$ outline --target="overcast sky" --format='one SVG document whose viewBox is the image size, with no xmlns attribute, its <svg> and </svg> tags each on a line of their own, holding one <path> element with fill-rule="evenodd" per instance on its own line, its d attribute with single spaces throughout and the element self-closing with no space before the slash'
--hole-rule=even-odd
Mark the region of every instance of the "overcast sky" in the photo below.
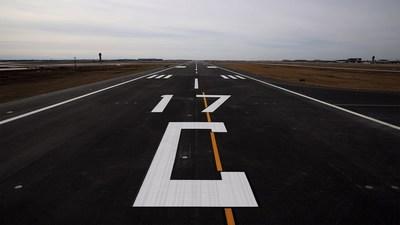
<svg viewBox="0 0 400 225">
<path fill-rule="evenodd" d="M 0 58 L 22 59 L 27 58 L 61 59 L 74 57 L 83 58 L 95 58 L 100 50 L 105 58 L 138 58 L 153 57 L 169 59 L 313 59 L 330 59 L 354 57 L 370 58 L 373 54 L 379 58 L 400 59 L 400 0 L 292 0 L 229 0 L 113 0 L 1 0 L 0 13 Z"/>
</svg>

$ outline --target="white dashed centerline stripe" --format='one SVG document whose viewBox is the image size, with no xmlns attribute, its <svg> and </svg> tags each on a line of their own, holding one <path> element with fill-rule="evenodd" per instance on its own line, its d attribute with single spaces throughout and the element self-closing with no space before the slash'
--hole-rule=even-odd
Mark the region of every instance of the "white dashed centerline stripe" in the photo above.
<svg viewBox="0 0 400 225">
<path fill-rule="evenodd" d="M 368 116 L 343 108 L 329 103 L 297 92 L 269 83 L 250 76 L 239 73 L 225 68 L 220 67 L 220 69 L 239 75 L 258 82 L 269 86 L 289 93 L 295 95 L 305 98 L 312 101 L 317 102 L 324 105 L 353 115 L 379 124 L 388 127 L 395 129 L 400 131 L 400 127 L 393 124 L 388 123 Z"/>
<path fill-rule="evenodd" d="M 172 74 L 170 74 L 166 76 L 162 79 L 168 79 L 172 77 Z"/>
<path fill-rule="evenodd" d="M 156 79 L 160 79 L 166 75 L 160 75 L 156 77 L 154 78 Z"/>
<path fill-rule="evenodd" d="M 232 75 L 228 75 L 228 77 L 230 77 L 232 79 L 239 79 L 237 78 L 236 77 Z"/>
<path fill-rule="evenodd" d="M 77 97 L 73 98 L 45 107 L 35 110 L 7 119 L 0 121 L 0 125 L 2 125 L 16 120 L 36 114 L 56 107 L 84 98 L 95 94 L 100 93 L 113 88 L 124 85 L 143 78 L 152 76 L 152 75 L 172 69 L 173 68 L 168 68 L 162 70 L 135 78 L 116 84 L 102 89 L 85 94 Z"/>
<path fill-rule="evenodd" d="M 198 82 L 198 78 L 195 78 L 194 83 L 194 89 L 198 89 L 199 87 Z"/>
<path fill-rule="evenodd" d="M 236 77 L 240 79 L 245 80 L 247 78 L 241 77 L 243 76 L 236 75 Z"/>
<path fill-rule="evenodd" d="M 228 77 L 224 75 L 219 75 L 224 79 L 230 79 Z"/>
</svg>

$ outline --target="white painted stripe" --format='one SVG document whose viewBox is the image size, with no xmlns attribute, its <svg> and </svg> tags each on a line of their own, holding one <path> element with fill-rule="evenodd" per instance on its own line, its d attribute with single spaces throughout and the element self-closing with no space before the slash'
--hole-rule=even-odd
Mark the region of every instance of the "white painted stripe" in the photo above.
<svg viewBox="0 0 400 225">
<path fill-rule="evenodd" d="M 163 112 L 166 107 L 170 101 L 172 99 L 173 95 L 164 95 L 160 96 L 162 97 L 161 101 L 155 106 L 151 112 L 154 113 L 159 113 Z"/>
<path fill-rule="evenodd" d="M 160 75 L 156 77 L 154 78 L 156 79 L 160 79 L 166 75 Z"/>
<path fill-rule="evenodd" d="M 232 78 L 230 79 L 235 79 L 235 80 L 239 78 L 236 78 L 236 77 L 232 75 L 228 75 L 228 77 Z"/>
<path fill-rule="evenodd" d="M 159 75 L 157 74 L 150 76 L 145 79 L 151 79 Z"/>
<path fill-rule="evenodd" d="M 166 76 L 162 79 L 168 79 L 172 77 L 174 75 L 170 74 Z"/>
<path fill-rule="evenodd" d="M 353 115 L 379 124 L 385 126 L 398 130 L 400 130 L 400 127 L 380 120 L 361 114 L 335 105 L 329 103 L 297 92 L 269 83 L 252 77 L 247 75 L 242 74 L 225 68 L 219 67 L 224 70 L 247 78 L 258 82 L 275 88 L 295 95 L 305 98 L 309 100 L 314 101 L 319 103 L 336 109 Z"/>
<path fill-rule="evenodd" d="M 206 108 L 201 112 L 208 112 L 212 113 L 213 112 L 222 105 L 225 101 L 231 97 L 231 95 L 196 95 L 196 97 L 201 98 L 219 98 L 216 101 L 211 104 Z"/>
<path fill-rule="evenodd" d="M 215 66 L 207 66 L 207 68 L 211 69 L 215 69 L 219 67 Z"/>
<path fill-rule="evenodd" d="M 46 107 L 40 108 L 36 110 L 26 113 L 7 119 L 0 121 L 0 125 L 2 125 L 16 120 L 36 114 L 56 107 L 75 101 L 95 94 L 100 93 L 113 88 L 124 85 L 143 78 L 154 75 L 155 74 L 166 71 L 171 69 L 172 68 L 168 68 L 146 75 L 142 76 L 126 81 L 107 87 L 102 89 L 85 94 L 80 96 L 63 101 Z"/>
<path fill-rule="evenodd" d="M 236 75 L 236 77 L 240 79 L 245 80 L 247 78 L 241 77 L 243 76 Z"/>
<path fill-rule="evenodd" d="M 224 123 L 212 122 L 170 122 L 168 125 L 147 173 L 132 207 L 258 207 L 258 205 L 246 176 L 244 172 L 220 172 L 221 180 L 172 180 L 171 177 L 182 130 L 210 130 L 215 133 L 227 133 Z"/>
<path fill-rule="evenodd" d="M 199 87 L 198 82 L 198 78 L 195 78 L 194 83 L 194 89 L 198 89 Z"/>
<path fill-rule="evenodd" d="M 175 66 L 175 68 L 179 68 L 180 69 L 188 67 L 186 66 Z"/>
<path fill-rule="evenodd" d="M 228 77 L 224 75 L 219 75 L 224 79 L 230 79 Z"/>
</svg>

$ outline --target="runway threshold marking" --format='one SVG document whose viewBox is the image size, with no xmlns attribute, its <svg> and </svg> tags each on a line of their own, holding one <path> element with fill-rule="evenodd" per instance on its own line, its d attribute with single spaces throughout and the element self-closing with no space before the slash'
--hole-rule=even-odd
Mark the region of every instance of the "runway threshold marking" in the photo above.
<svg viewBox="0 0 400 225">
<path fill-rule="evenodd" d="M 220 69 L 239 75 L 244 77 L 258 82 L 266 85 L 283 91 L 297 96 L 302 97 L 307 99 L 324 105 L 353 115 L 370 121 L 390 128 L 400 131 L 400 126 L 397 126 L 368 116 L 349 110 L 344 108 L 324 101 L 302 94 L 273 84 L 267 82 L 253 77 L 236 72 L 232 70 L 220 67 L 219 66 Z"/>
<path fill-rule="evenodd" d="M 157 76 L 158 76 L 158 74 L 154 74 L 154 75 L 148 77 L 145 79 L 151 79 Z"/>
<path fill-rule="evenodd" d="M 13 121 L 33 115 L 41 112 L 55 108 L 59 106 L 67 104 L 83 98 L 109 90 L 138 80 L 143 79 L 143 78 L 152 76 L 161 72 L 163 72 L 174 68 L 167 68 L 162 70 L 158 71 L 145 75 L 125 81 L 105 88 L 82 95 L 54 104 L 44 107 L 13 117 L 0 121 L 0 125 L 2 125 Z"/>
<path fill-rule="evenodd" d="M 235 75 L 236 76 L 232 75 L 219 75 L 224 79 L 231 79 L 236 80 L 239 79 L 244 80 L 247 78 L 241 77 L 243 76 Z"/>
<path fill-rule="evenodd" d="M 236 77 L 232 75 L 228 75 L 229 78 L 230 76 L 230 78 L 235 80 L 239 78 L 236 78 Z"/>
<path fill-rule="evenodd" d="M 219 75 L 224 79 L 230 79 L 228 77 L 224 75 Z"/>
<path fill-rule="evenodd" d="M 213 131 L 210 131 L 210 137 L 211 139 L 214 156 L 216 167 L 216 168 L 218 172 L 222 172 L 223 171 L 222 164 L 219 153 L 218 146 L 216 140 L 215 135 Z M 224 208 L 225 216 L 227 224 L 228 225 L 235 225 L 235 222 L 233 213 L 232 208 Z M 205 93 L 203 91 L 203 100 L 205 108 L 208 108 L 208 105 Z M 212 122 L 210 112 L 206 112 L 207 121 L 210 123 Z"/>
</svg>

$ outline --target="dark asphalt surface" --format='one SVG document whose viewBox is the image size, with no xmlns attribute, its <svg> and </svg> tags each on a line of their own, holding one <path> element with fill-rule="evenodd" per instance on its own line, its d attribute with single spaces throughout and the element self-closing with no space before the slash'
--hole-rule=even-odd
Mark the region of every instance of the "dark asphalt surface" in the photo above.
<svg viewBox="0 0 400 225">
<path fill-rule="evenodd" d="M 217 133 L 216 137 L 224 171 L 245 171 L 259 207 L 255 208 L 233 208 L 236 224 L 400 224 L 400 131 L 355 116 L 247 79 L 222 79 L 220 74 L 233 74 L 221 69 L 208 69 L 205 63 L 198 61 L 198 76 L 193 62 L 184 69 L 174 68 L 159 74 L 174 74 L 170 79 L 142 79 L 33 115 L 0 126 L 0 224 L 226 224 L 223 208 L 192 207 L 188 208 L 136 208 L 132 207 L 165 130 L 169 122 L 207 122 L 202 99 L 195 98 L 195 94 L 232 95 L 229 99 L 211 115 L 212 121 L 224 123 L 229 133 Z M 221 179 L 216 171 L 208 132 L 192 130 L 182 133 L 171 179 Z M 0 105 L 1 120 L 64 100 L 138 76 L 132 76 L 12 103 Z M 398 99 L 390 97 L 357 97 L 363 101 L 353 101 L 358 95 L 327 91 L 293 87 L 292 89 L 335 104 L 372 104 L 384 102 L 393 105 L 398 104 Z M 399 125 L 400 114 L 383 112 L 379 107 L 365 111 L 355 106 L 354 111 L 369 113 L 374 112 L 380 119 Z M 162 113 L 150 113 L 166 93 L 175 95 Z M 195 90 L 193 86 L 195 77 L 199 78 L 199 89 Z"/>
</svg>

